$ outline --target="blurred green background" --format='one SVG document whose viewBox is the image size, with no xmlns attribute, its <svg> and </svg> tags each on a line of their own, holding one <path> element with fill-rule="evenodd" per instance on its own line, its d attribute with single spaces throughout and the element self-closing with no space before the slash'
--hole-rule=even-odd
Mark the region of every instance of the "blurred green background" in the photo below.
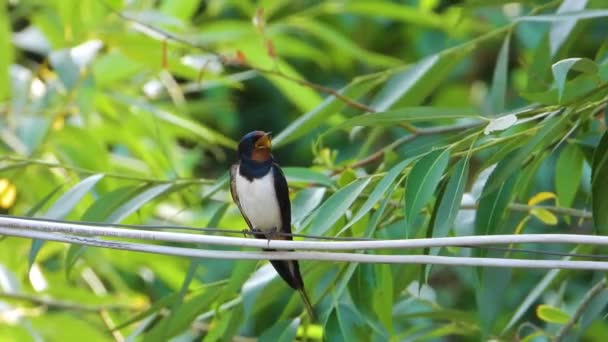
<svg viewBox="0 0 608 342">
<path fill-rule="evenodd" d="M 382 238 L 528 233 L 608 234 L 608 147 L 606 105 L 608 93 L 608 8 L 603 0 L 526 1 L 428 0 L 392 1 L 0 0 L 0 207 L 3 214 L 51 219 L 125 224 L 228 228 L 239 232 L 246 227 L 227 191 L 227 170 L 236 159 L 235 146 L 242 135 L 252 130 L 273 131 L 274 156 L 284 168 L 291 190 L 294 231 L 315 235 Z M 608 296 L 603 272 L 301 262 L 306 285 L 320 318 L 312 323 L 304 315 L 299 298 L 265 262 L 202 260 L 0 237 L 0 341 L 142 340 L 209 341 L 223 340 L 474 341 L 484 339 L 542 341 L 558 338 L 601 342 L 608 332 L 605 319 Z M 560 259 L 565 257 L 513 252 L 448 248 L 381 252 L 419 254 Z M 526 244 L 517 247 L 565 253 L 602 254 L 602 249 L 583 246 Z"/>
</svg>

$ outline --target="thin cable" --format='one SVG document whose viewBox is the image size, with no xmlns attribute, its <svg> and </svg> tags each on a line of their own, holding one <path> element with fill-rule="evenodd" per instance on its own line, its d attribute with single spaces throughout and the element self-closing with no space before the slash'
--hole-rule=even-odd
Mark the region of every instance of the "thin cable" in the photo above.
<svg viewBox="0 0 608 342">
<path fill-rule="evenodd" d="M 109 237 L 184 243 L 192 243 L 240 247 L 284 249 L 329 250 L 401 249 L 414 248 L 464 246 L 472 246 L 526 243 L 545 243 L 608 246 L 608 237 L 592 235 L 556 234 L 530 234 L 506 235 L 467 236 L 436 238 L 353 241 L 309 241 L 269 240 L 219 236 L 178 233 L 94 226 L 70 223 L 59 223 L 43 220 L 33 220 L 10 217 L 0 217 L 0 226 L 15 230 L 29 230 L 45 232 L 55 232 L 89 236 L 105 236 Z"/>
<path fill-rule="evenodd" d="M 464 257 L 456 257 L 421 255 L 392 255 L 322 252 L 300 252 L 296 251 L 258 252 L 224 251 L 142 244 L 126 242 L 106 241 L 93 238 L 43 232 L 37 232 L 0 227 L 0 234 L 33 239 L 39 239 L 90 246 L 123 250 L 197 258 L 243 260 L 305 260 L 365 263 L 408 264 L 424 264 L 465 266 L 542 269 L 567 269 L 608 271 L 608 262 L 592 261 L 550 260 L 515 259 Z"/>
</svg>

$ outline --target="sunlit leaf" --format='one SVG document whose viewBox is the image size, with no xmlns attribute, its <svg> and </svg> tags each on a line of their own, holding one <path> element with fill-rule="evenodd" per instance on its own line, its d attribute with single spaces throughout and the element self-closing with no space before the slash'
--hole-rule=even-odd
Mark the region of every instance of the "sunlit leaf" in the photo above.
<svg viewBox="0 0 608 342">
<path fill-rule="evenodd" d="M 569 321 L 570 317 L 567 313 L 555 307 L 545 304 L 541 304 L 536 307 L 536 313 L 537 317 L 546 322 L 553 323 L 561 324 L 565 324 Z"/>
<path fill-rule="evenodd" d="M 554 193 L 548 192 L 539 192 L 528 200 L 528 205 L 533 206 L 550 199 L 556 199 L 557 197 Z"/>
</svg>

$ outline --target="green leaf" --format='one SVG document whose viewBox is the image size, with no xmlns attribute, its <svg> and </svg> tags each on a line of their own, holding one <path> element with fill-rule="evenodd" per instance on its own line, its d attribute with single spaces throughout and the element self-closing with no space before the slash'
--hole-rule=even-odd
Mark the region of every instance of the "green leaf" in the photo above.
<svg viewBox="0 0 608 342">
<path fill-rule="evenodd" d="M 201 313 L 207 310 L 209 310 L 214 299 L 219 295 L 219 291 L 209 291 L 193 297 L 184 302 L 174 313 L 173 316 L 180 319 L 169 321 L 168 317 L 165 317 L 158 322 L 155 326 L 144 335 L 143 341 L 165 341 L 175 336 L 190 327 L 195 318 Z"/>
<path fill-rule="evenodd" d="M 473 50 L 472 46 L 461 45 L 456 48 L 433 55 L 425 58 L 394 75 L 387 81 L 385 85 L 376 96 L 373 101 L 371 107 L 379 111 L 385 111 L 396 105 L 403 106 L 401 107 L 420 105 L 424 100 L 434 89 L 442 84 L 455 67 L 459 64 L 461 60 Z"/>
<path fill-rule="evenodd" d="M 316 172 L 308 168 L 300 167 L 283 167 L 282 170 L 283 170 L 288 181 L 288 183 L 296 183 L 315 184 L 324 185 L 328 187 L 334 187 L 335 185 L 331 178 L 325 174 L 318 172 Z"/>
<path fill-rule="evenodd" d="M 401 108 L 390 111 L 361 115 L 357 116 L 346 121 L 329 131 L 351 128 L 357 126 L 392 126 L 400 123 L 416 121 L 427 121 L 445 119 L 480 118 L 475 109 L 469 108 L 449 108 L 427 107 L 409 107 L 407 108 Z"/>
<path fill-rule="evenodd" d="M 132 196 L 139 191 L 140 187 L 134 186 L 128 186 L 126 187 L 122 187 L 103 195 L 94 202 L 85 212 L 82 216 L 81 220 L 87 222 L 107 222 L 106 220 L 111 213 Z M 66 255 L 65 268 L 65 273 L 67 279 L 69 276 L 73 267 L 77 261 L 87 249 L 88 246 L 71 244 Z"/>
<path fill-rule="evenodd" d="M 484 335 L 486 336 L 491 333 L 502 307 L 505 298 L 504 294 L 509 287 L 512 273 L 512 269 L 502 268 L 493 268 L 485 267 L 481 269 L 478 285 L 476 287 L 476 297 L 478 308 L 478 318 Z"/>
<path fill-rule="evenodd" d="M 12 42 L 11 20 L 10 20 L 7 12 L 8 7 L 4 2 L 0 2 L 0 102 L 3 102 L 9 99 L 11 95 L 11 87 L 9 70 L 14 58 L 14 46 Z"/>
<path fill-rule="evenodd" d="M 537 306 L 536 311 L 537 316 L 542 320 L 549 323 L 565 324 L 569 321 L 570 315 L 563 311 L 555 307 L 546 304 L 542 304 Z"/>
<path fill-rule="evenodd" d="M 332 116 L 340 112 L 346 105 L 344 101 L 332 95 L 330 95 L 320 104 L 316 108 L 304 114 L 290 124 L 277 135 L 272 141 L 274 147 L 279 147 L 291 142 L 305 135 L 318 128 Z M 385 78 L 375 75 L 364 77 L 358 77 L 346 86 L 337 92 L 349 98 L 356 99 L 374 87 Z"/>
<path fill-rule="evenodd" d="M 509 158 L 510 164 L 506 165 L 502 162 L 502 167 L 496 169 L 486 186 L 489 191 L 494 190 L 505 183 L 506 179 L 522 167 L 525 161 L 532 156 L 539 153 L 555 139 L 562 136 L 562 130 L 566 128 L 568 121 L 569 110 L 558 113 L 556 118 L 550 118 L 545 120 L 542 127 L 529 141 L 525 146 L 521 148 L 516 152 L 512 153 Z"/>
<path fill-rule="evenodd" d="M 592 203 L 593 217 L 596 230 L 600 235 L 608 235 L 608 196 L 605 195 L 608 194 L 608 166 L 608 131 L 605 131 L 598 145 L 595 149 L 593 156 L 592 169 L 592 182 L 591 187 Z"/>
<path fill-rule="evenodd" d="M 44 216 L 45 218 L 60 219 L 66 216 L 81 200 L 104 176 L 103 174 L 96 174 L 86 178 L 77 184 L 61 196 L 48 210 Z"/>
<path fill-rule="evenodd" d="M 368 340 L 369 330 L 365 325 L 363 319 L 353 306 L 340 303 L 331 312 L 325 326 L 325 341 L 355 341 Z"/>
<path fill-rule="evenodd" d="M 506 94 L 507 90 L 508 72 L 509 53 L 510 39 L 511 35 L 507 34 L 500 49 L 494 70 L 492 82 L 488 99 L 489 103 L 486 104 L 489 113 L 496 115 L 504 111 L 505 107 Z"/>
<path fill-rule="evenodd" d="M 461 202 L 468 178 L 469 170 L 469 159 L 468 156 L 459 161 L 455 166 L 451 176 L 447 183 L 445 192 L 444 192 L 437 210 L 437 214 L 432 231 L 432 237 L 437 238 L 448 236 L 449 231 L 452 227 L 457 214 L 460 209 Z M 435 255 L 439 254 L 440 248 L 436 247 L 437 248 L 431 248 L 430 254 Z"/>
<path fill-rule="evenodd" d="M 288 25 L 296 28 L 299 32 L 308 33 L 323 41 L 329 46 L 338 50 L 343 55 L 345 59 L 356 59 L 363 63 L 373 66 L 386 68 L 401 65 L 401 60 L 385 54 L 381 54 L 366 50 L 357 45 L 350 37 L 344 35 L 329 25 L 325 24 L 321 21 L 301 17 L 296 20 L 292 20 L 288 21 Z"/>
<path fill-rule="evenodd" d="M 592 74 L 596 74 L 599 70 L 597 64 L 593 60 L 586 58 L 569 58 L 559 61 L 552 65 L 552 71 L 558 91 L 558 98 L 561 103 L 564 94 L 567 77 L 570 70 L 574 70 L 586 73 Z"/>
<path fill-rule="evenodd" d="M 97 174 L 88 177 L 77 184 L 69 190 L 64 193 L 61 197 L 56 200 L 43 217 L 51 219 L 61 219 L 65 217 L 80 201 L 97 183 L 97 182 L 103 178 L 104 174 Z M 28 258 L 29 262 L 29 269 L 33 264 L 36 257 L 45 242 L 41 240 L 33 239 Z"/>
<path fill-rule="evenodd" d="M 580 185 L 582 176 L 584 159 L 584 155 L 580 149 L 576 144 L 568 144 L 561 152 L 557 160 L 555 171 L 555 185 L 557 196 L 559 200 L 559 205 L 563 207 L 570 207 L 573 203 Z"/>
<path fill-rule="evenodd" d="M 495 234 L 500 231 L 499 229 L 508 206 L 513 194 L 514 187 L 517 181 L 518 174 L 512 174 L 504 181 L 496 186 L 496 178 L 501 177 L 504 169 L 509 167 L 513 163 L 512 158 L 507 157 L 500 162 L 490 176 L 483 189 L 479 202 L 479 206 L 475 220 L 475 235 L 486 235 Z"/>
<path fill-rule="evenodd" d="M 325 201 L 318 209 L 310 227 L 307 232 L 308 234 L 315 235 L 324 235 L 345 213 L 352 204 L 369 183 L 372 178 L 363 178 L 355 181 L 345 187 L 340 189 Z"/>
<path fill-rule="evenodd" d="M 292 202 L 292 223 L 297 228 L 295 229 L 299 231 L 301 222 L 322 202 L 325 193 L 328 188 L 320 187 L 310 187 L 302 190 L 297 193 Z"/>
<path fill-rule="evenodd" d="M 408 175 L 405 187 L 405 200 L 406 236 L 413 236 L 412 231 L 412 225 L 421 210 L 424 206 L 433 196 L 435 190 L 449 162 L 449 149 L 443 150 L 436 150 L 422 157 L 413 167 Z"/>
<path fill-rule="evenodd" d="M 125 203 L 118 208 L 108 217 L 107 222 L 113 223 L 117 223 L 122 221 L 130 215 L 141 208 L 144 205 L 158 196 L 165 192 L 173 186 L 170 182 L 166 184 L 162 184 L 156 185 L 146 189 L 142 192 Z"/>
<path fill-rule="evenodd" d="M 567 20 L 552 23 L 549 34 L 550 42 L 550 49 L 549 51 L 551 56 L 555 56 L 559 49 L 568 39 L 577 24 L 577 19 Z M 566 13 L 584 9 L 588 2 L 588 0 L 564 0 L 556 12 L 558 14 Z"/>
<path fill-rule="evenodd" d="M 413 158 L 409 158 L 400 162 L 388 171 L 387 173 L 376 186 L 368 198 L 349 222 L 342 228 L 338 234 L 339 235 L 362 218 L 366 214 L 381 200 L 383 196 L 396 179 L 408 165 L 412 162 Z"/>
<path fill-rule="evenodd" d="M 526 91 L 531 93 L 535 92 L 539 92 L 545 89 L 550 85 L 549 72 L 551 61 L 549 38 L 548 34 L 544 34 L 534 51 L 531 63 L 527 71 L 527 82 Z"/>
<path fill-rule="evenodd" d="M 149 113 L 153 115 L 160 120 L 190 132 L 210 144 L 217 144 L 232 149 L 236 148 L 237 144 L 235 141 L 199 123 L 165 110 L 159 108 L 144 101 L 135 99 L 119 94 L 113 94 L 113 98 L 119 102 L 133 107 Z"/>
<path fill-rule="evenodd" d="M 574 11 L 570 12 L 553 14 L 541 15 L 527 16 L 519 17 L 516 21 L 542 22 L 552 22 L 568 20 L 577 20 L 599 18 L 604 17 L 608 17 L 608 10 L 601 10 L 594 10 Z"/>
<path fill-rule="evenodd" d="M 374 311 L 388 331 L 392 333 L 393 331 L 393 315 L 392 310 L 388 310 L 393 306 L 393 279 L 390 266 L 385 264 L 375 265 L 374 270 L 375 275 L 374 280 L 375 285 L 372 294 L 372 303 Z"/>
<path fill-rule="evenodd" d="M 262 333 L 259 337 L 258 341 L 263 342 L 291 342 L 295 340 L 297 332 L 298 327 L 300 324 L 300 320 L 301 319 L 297 318 L 289 321 L 283 320 L 277 321 L 274 325 Z"/>
</svg>

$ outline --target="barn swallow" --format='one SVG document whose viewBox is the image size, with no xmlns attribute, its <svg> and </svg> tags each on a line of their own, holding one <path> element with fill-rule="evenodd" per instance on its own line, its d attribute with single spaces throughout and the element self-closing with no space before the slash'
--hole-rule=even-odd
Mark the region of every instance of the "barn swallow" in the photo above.
<svg viewBox="0 0 608 342">
<path fill-rule="evenodd" d="M 282 170 L 276 162 L 271 152 L 271 141 L 269 133 L 254 131 L 245 135 L 238 144 L 238 162 L 230 168 L 231 184 L 231 194 L 249 228 L 256 238 L 292 240 L 292 236 L 278 233 L 291 233 L 291 207 L 287 182 Z M 299 292 L 310 317 L 314 320 L 314 310 L 305 289 L 297 260 L 270 260 L 271 264 L 284 281 L 292 288 Z M 271 249 L 264 249 L 271 252 Z"/>
</svg>

